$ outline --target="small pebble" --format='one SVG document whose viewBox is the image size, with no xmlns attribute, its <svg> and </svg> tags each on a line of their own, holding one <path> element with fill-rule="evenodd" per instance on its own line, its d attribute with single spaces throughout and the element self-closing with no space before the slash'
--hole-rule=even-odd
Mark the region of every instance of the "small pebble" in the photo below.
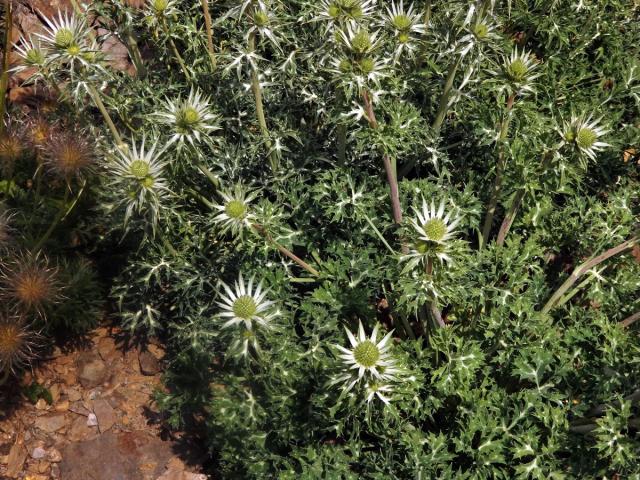
<svg viewBox="0 0 640 480">
<path fill-rule="evenodd" d="M 96 416 L 94 413 L 90 413 L 87 418 L 87 425 L 90 426 L 96 426 L 98 425 L 98 421 Z"/>
<path fill-rule="evenodd" d="M 35 447 L 31 454 L 31 457 L 35 459 L 39 459 L 44 458 L 47 454 L 46 450 L 40 447 Z"/>
</svg>

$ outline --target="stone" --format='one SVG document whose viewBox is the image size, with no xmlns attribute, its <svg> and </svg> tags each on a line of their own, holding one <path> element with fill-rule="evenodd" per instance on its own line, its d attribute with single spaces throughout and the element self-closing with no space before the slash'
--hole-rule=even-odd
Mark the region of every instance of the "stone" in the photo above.
<svg viewBox="0 0 640 480">
<path fill-rule="evenodd" d="M 34 459 L 40 459 L 44 458 L 47 454 L 47 451 L 43 448 L 39 447 L 35 447 L 31 453 L 31 457 Z"/>
<path fill-rule="evenodd" d="M 65 400 L 55 405 L 55 410 L 59 412 L 64 412 L 68 410 L 69 410 L 70 404 L 69 400 Z"/>
<path fill-rule="evenodd" d="M 77 390 L 74 388 L 66 388 L 65 392 L 69 401 L 72 402 L 79 401 L 82 397 L 81 393 Z"/>
<path fill-rule="evenodd" d="M 58 463 L 62 460 L 62 456 L 59 450 L 55 448 L 51 448 L 48 452 L 47 458 L 49 462 L 54 463 Z"/>
<path fill-rule="evenodd" d="M 47 473 L 50 469 L 50 463 L 44 460 L 42 460 L 38 463 L 37 470 L 38 468 L 38 473 L 42 473 L 40 474 Z"/>
<path fill-rule="evenodd" d="M 5 474 L 8 478 L 17 478 L 19 474 L 23 471 L 23 465 L 28 456 L 27 451 L 24 447 L 20 438 L 19 438 L 13 446 L 10 451 L 7 460 L 7 466 Z"/>
<path fill-rule="evenodd" d="M 77 362 L 78 366 L 78 380 L 84 388 L 94 388 L 103 383 L 107 380 L 108 372 L 107 368 L 104 362 L 100 359 L 98 355 L 92 352 L 84 352 L 79 357 Z"/>
<path fill-rule="evenodd" d="M 53 384 L 49 389 L 50 395 L 51 393 L 52 400 L 54 404 L 57 403 L 60 398 L 60 386 L 57 384 Z"/>
<path fill-rule="evenodd" d="M 106 400 L 102 399 L 97 399 L 94 403 L 93 409 L 96 417 L 97 417 L 98 427 L 101 433 L 108 431 L 115 423 L 117 419 L 115 410 L 113 408 Z"/>
<path fill-rule="evenodd" d="M 116 346 L 114 338 L 109 337 L 104 337 L 106 338 L 101 338 L 98 344 L 98 352 L 101 357 L 104 361 L 109 361 L 115 359 L 119 354 L 116 350 Z"/>
<path fill-rule="evenodd" d="M 48 433 L 52 433 L 61 429 L 66 425 L 66 416 L 62 413 L 59 413 L 51 415 L 38 417 L 35 421 L 35 427 Z"/>
<path fill-rule="evenodd" d="M 87 426 L 91 427 L 93 426 L 97 426 L 98 424 L 97 416 L 93 413 L 90 413 L 87 418 L 87 423 L 86 421 Z"/>
<path fill-rule="evenodd" d="M 100 480 L 124 479 L 129 480 L 155 480 L 164 473 L 166 464 L 173 456 L 171 444 L 160 440 L 153 436 L 143 432 L 134 432 L 116 433 L 109 431 L 91 440 L 68 444 L 63 451 L 63 459 L 60 464 L 60 477 L 66 480 L 85 480 L 89 478 Z"/>
<path fill-rule="evenodd" d="M 53 479 L 59 479 L 60 477 L 60 469 L 59 465 L 55 464 L 52 464 L 51 467 L 50 474 Z"/>
<path fill-rule="evenodd" d="M 36 402 L 35 407 L 38 410 L 43 410 L 47 409 L 48 405 L 46 401 L 42 398 L 41 398 Z"/>
<path fill-rule="evenodd" d="M 160 363 L 156 357 L 147 350 L 140 352 L 139 356 L 139 360 L 140 370 L 142 374 L 148 376 L 152 376 L 158 374 L 161 370 Z"/>
<path fill-rule="evenodd" d="M 153 344 L 149 344 L 148 347 L 149 352 L 153 355 L 159 360 L 165 357 L 165 353 L 164 349 L 157 345 Z"/>
<path fill-rule="evenodd" d="M 45 475 L 35 474 L 33 475 L 28 475 L 25 477 L 25 480 L 49 480 L 49 477 Z"/>
<path fill-rule="evenodd" d="M 67 433 L 67 437 L 69 441 L 75 442 L 82 441 L 90 438 L 96 435 L 96 431 L 87 425 L 87 421 L 86 417 L 82 416 L 76 416 L 71 425 Z"/>
</svg>

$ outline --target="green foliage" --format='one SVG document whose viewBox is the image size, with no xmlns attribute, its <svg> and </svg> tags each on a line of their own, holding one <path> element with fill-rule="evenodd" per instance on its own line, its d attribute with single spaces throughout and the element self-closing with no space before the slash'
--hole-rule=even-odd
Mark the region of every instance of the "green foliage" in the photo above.
<svg viewBox="0 0 640 480">
<path fill-rule="evenodd" d="M 168 391 L 157 395 L 172 427 L 200 425 L 220 478 L 406 478 L 637 478 L 640 347 L 636 324 L 619 324 L 640 310 L 638 246 L 639 182 L 636 152 L 639 129 L 638 7 L 624 1 L 417 1 L 413 4 L 353 0 L 208 2 L 214 30 L 206 31 L 201 1 L 149 2 L 142 12 L 121 0 L 95 3 L 97 23 L 124 40 L 138 69 L 135 77 L 113 72 L 99 59 L 76 66 L 64 51 L 46 64 L 67 81 L 83 116 L 97 105 L 114 142 L 99 145 L 106 157 L 99 165 L 102 252 L 120 242 L 125 265 L 111 288 L 125 325 L 139 334 L 162 333 L 169 341 Z M 99 93 L 91 86 L 99 80 L 112 87 Z"/>
</svg>

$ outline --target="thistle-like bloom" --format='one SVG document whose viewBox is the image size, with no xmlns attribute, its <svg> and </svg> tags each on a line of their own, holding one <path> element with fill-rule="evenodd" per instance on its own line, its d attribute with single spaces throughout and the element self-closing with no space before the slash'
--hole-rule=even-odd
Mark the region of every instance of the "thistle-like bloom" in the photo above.
<svg viewBox="0 0 640 480">
<path fill-rule="evenodd" d="M 429 206 L 423 197 L 422 209 L 413 208 L 417 218 L 411 220 L 411 223 L 418 237 L 409 254 L 404 256 L 402 260 L 409 260 L 409 268 L 413 267 L 423 260 L 437 258 L 442 262 L 449 262 L 452 260 L 447 253 L 449 243 L 456 233 L 455 228 L 461 220 L 459 217 L 453 218 L 451 212 L 445 213 L 445 204 L 444 200 L 440 202 L 438 209 L 436 210 L 433 200 Z"/>
<path fill-rule="evenodd" d="M 320 4 L 319 12 L 316 18 L 318 20 L 328 21 L 327 31 L 333 26 L 349 24 L 354 25 L 358 22 L 370 16 L 374 9 L 375 5 L 373 0 L 323 0 Z"/>
<path fill-rule="evenodd" d="M 574 145 L 577 150 L 592 160 L 596 160 L 596 153 L 611 145 L 598 140 L 608 132 L 600 125 L 602 118 L 594 120 L 591 115 L 588 116 L 583 115 L 579 116 L 572 116 L 570 123 L 565 123 L 562 132 L 564 142 Z"/>
<path fill-rule="evenodd" d="M 250 278 L 246 285 L 241 272 L 237 281 L 236 281 L 233 289 L 221 281 L 224 292 L 219 292 L 219 296 L 222 302 L 217 302 L 217 305 L 224 310 L 218 315 L 225 321 L 221 328 L 227 328 L 239 325 L 243 325 L 246 330 L 251 331 L 257 326 L 264 328 L 272 328 L 271 321 L 280 314 L 278 311 L 273 311 L 273 306 L 275 302 L 267 300 L 266 297 L 269 291 L 263 289 L 261 281 L 254 287 L 254 277 Z"/>
<path fill-rule="evenodd" d="M 372 53 L 375 50 L 381 45 L 381 38 L 378 30 L 371 33 L 367 30 L 363 28 L 353 27 L 349 25 L 344 29 L 340 31 L 340 38 L 349 53 L 355 56 L 361 56 Z"/>
<path fill-rule="evenodd" d="M 383 17 L 384 24 L 394 30 L 397 45 L 395 53 L 397 59 L 405 49 L 411 53 L 416 49 L 415 39 L 411 34 L 424 34 L 427 27 L 422 21 L 422 16 L 414 11 L 413 3 L 405 12 L 403 0 L 398 3 L 392 1 L 391 7 L 387 7 L 387 13 Z"/>
<path fill-rule="evenodd" d="M 35 350 L 39 335 L 30 328 L 21 317 L 4 313 L 0 313 L 0 369 L 1 377 L 10 373 L 15 373 L 26 366 L 36 357 Z"/>
<path fill-rule="evenodd" d="M 85 137 L 80 133 L 76 132 L 73 136 L 68 133 L 63 133 L 53 136 L 44 150 L 45 154 L 44 159 L 45 163 L 51 172 L 63 178 L 69 183 L 75 177 L 82 177 L 84 173 L 92 167 L 95 159 L 93 151 Z"/>
<path fill-rule="evenodd" d="M 524 49 L 519 53 L 517 46 L 513 51 L 510 57 L 504 57 L 502 67 L 502 74 L 511 86 L 512 90 L 516 93 L 534 92 L 533 81 L 542 74 L 536 71 L 539 66 L 537 59 L 531 52 L 526 52 Z"/>
<path fill-rule="evenodd" d="M 217 118 L 211 111 L 209 97 L 205 96 L 198 90 L 191 89 L 189 96 L 185 99 L 179 98 L 176 100 L 165 99 L 165 110 L 156 114 L 156 115 L 162 123 L 169 125 L 173 128 L 174 133 L 169 142 L 169 145 L 177 141 L 181 145 L 186 141 L 193 145 L 193 144 L 201 141 L 201 136 L 206 136 L 212 131 L 220 128 L 214 123 Z"/>
<path fill-rule="evenodd" d="M 234 235 L 241 234 L 245 228 L 249 227 L 253 218 L 249 208 L 250 204 L 257 196 L 257 192 L 248 192 L 240 185 L 236 185 L 233 192 L 220 192 L 224 202 L 213 207 L 219 212 L 213 219 L 214 222 L 220 224 L 222 232 L 230 231 Z"/>
<path fill-rule="evenodd" d="M 179 12 L 176 6 L 176 0 L 148 0 L 146 3 L 146 7 L 150 14 L 157 17 L 160 17 L 172 15 Z"/>
<path fill-rule="evenodd" d="M 44 34 L 35 34 L 42 40 L 46 46 L 59 53 L 69 53 L 74 54 L 79 53 L 81 46 L 85 44 L 88 31 L 85 19 L 77 17 L 75 14 L 70 14 L 66 12 L 59 11 L 57 18 L 49 19 L 45 18 L 46 25 Z"/>
<path fill-rule="evenodd" d="M 46 309 L 59 299 L 59 287 L 57 277 L 57 269 L 50 266 L 48 258 L 39 253 L 34 255 L 30 254 L 19 255 L 1 269 L 0 282 L 3 300 L 17 310 L 23 313 L 36 313 L 42 317 L 46 317 Z"/>
<path fill-rule="evenodd" d="M 144 137 L 139 147 L 133 141 L 130 147 L 117 148 L 117 157 L 112 164 L 111 169 L 114 175 L 113 182 L 117 186 L 123 187 L 125 196 L 120 202 L 126 205 L 125 225 L 134 212 L 139 213 L 146 211 L 150 212 L 154 228 L 159 217 L 160 200 L 170 192 L 162 172 L 167 163 L 160 158 L 164 150 L 158 150 L 157 141 L 149 149 L 145 149 L 145 141 Z"/>
<path fill-rule="evenodd" d="M 35 40 L 30 36 L 28 40 L 24 37 L 21 37 L 18 44 L 14 45 L 15 51 L 21 60 L 17 66 L 10 70 L 17 73 L 30 69 L 41 69 L 46 63 L 48 55 L 48 49 L 39 42 L 41 41 Z"/>
<path fill-rule="evenodd" d="M 345 328 L 351 347 L 347 349 L 339 345 L 334 346 L 342 352 L 339 356 L 342 360 L 346 369 L 350 371 L 357 370 L 357 374 L 340 377 L 348 382 L 345 388 L 346 391 L 352 390 L 353 386 L 365 377 L 372 381 L 390 381 L 396 378 L 399 371 L 394 360 L 389 351 L 391 345 L 389 341 L 393 332 L 392 330 L 378 342 L 377 338 L 379 323 L 375 326 L 369 338 L 366 336 L 362 322 L 359 320 L 358 337 Z"/>
</svg>

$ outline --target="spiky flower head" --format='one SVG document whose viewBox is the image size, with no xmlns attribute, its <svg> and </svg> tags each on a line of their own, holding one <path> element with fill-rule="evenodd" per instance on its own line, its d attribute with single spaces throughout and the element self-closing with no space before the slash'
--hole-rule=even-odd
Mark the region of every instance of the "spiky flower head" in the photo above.
<svg viewBox="0 0 640 480">
<path fill-rule="evenodd" d="M 410 253 L 401 258 L 409 261 L 408 268 L 412 268 L 422 261 L 424 261 L 436 258 L 443 262 L 450 262 L 451 258 L 448 254 L 449 245 L 456 233 L 455 229 L 461 220 L 461 217 L 454 217 L 451 212 L 445 212 L 445 200 L 441 201 L 437 210 L 433 199 L 429 205 L 423 197 L 421 209 L 413 208 L 417 218 L 411 219 L 411 223 L 414 233 L 417 233 L 417 237 L 411 248 Z"/>
<path fill-rule="evenodd" d="M 241 272 L 235 283 L 233 289 L 222 281 L 221 285 L 223 290 L 218 293 L 221 301 L 216 303 L 222 310 L 218 315 L 224 322 L 221 328 L 227 328 L 241 325 L 248 331 L 253 331 L 256 327 L 263 328 L 271 328 L 273 319 L 279 315 L 278 311 L 273 309 L 274 302 L 266 298 L 269 291 L 262 288 L 262 281 L 255 285 L 253 275 L 246 284 Z"/>
<path fill-rule="evenodd" d="M 163 111 L 156 113 L 156 115 L 161 122 L 170 126 L 173 130 L 173 135 L 169 141 L 169 145 L 175 142 L 181 145 L 186 141 L 193 145 L 201 141 L 203 136 L 207 136 L 212 131 L 219 129 L 219 126 L 215 124 L 217 117 L 211 112 L 210 101 L 209 97 L 205 96 L 198 90 L 192 88 L 186 99 L 180 98 L 176 100 L 166 99 Z"/>
<path fill-rule="evenodd" d="M 37 340 L 39 336 L 20 316 L 10 314 L 5 311 L 0 314 L 0 372 L 6 374 L 11 373 L 15 374 L 19 370 L 27 366 L 36 356 L 35 350 L 37 346 Z"/>
<path fill-rule="evenodd" d="M 573 115 L 570 122 L 565 122 L 564 126 L 562 130 L 563 141 L 574 146 L 579 152 L 592 160 L 596 159 L 596 153 L 611 145 L 598 140 L 608 132 L 600 124 L 602 118 L 597 119 L 593 119 L 592 115 L 583 115 L 577 116 Z"/>
<path fill-rule="evenodd" d="M 167 183 L 163 175 L 163 171 L 167 163 L 160 158 L 166 148 L 159 149 L 157 140 L 150 148 L 146 148 L 146 141 L 145 137 L 138 146 L 134 140 L 130 146 L 116 147 L 117 155 L 110 167 L 112 174 L 112 183 L 116 188 L 123 190 L 124 196 L 119 203 L 125 205 L 125 225 L 134 213 L 139 214 L 146 212 L 150 213 L 152 225 L 154 229 L 159 217 L 160 201 L 170 192 Z"/>
<path fill-rule="evenodd" d="M 177 12 L 176 4 L 176 0 L 147 0 L 146 6 L 150 13 L 154 15 L 159 17 L 164 16 L 171 15 Z"/>
<path fill-rule="evenodd" d="M 396 379 L 400 371 L 390 351 L 390 341 L 393 331 L 388 332 L 379 342 L 377 338 L 379 329 L 379 323 L 374 328 L 370 337 L 366 336 L 363 324 L 359 321 L 357 337 L 345 327 L 345 330 L 351 347 L 347 348 L 340 345 L 334 345 L 340 352 L 339 357 L 343 363 L 345 374 L 339 377 L 345 384 L 345 391 L 349 391 L 360 381 L 364 379 L 368 382 L 388 382 Z"/>
<path fill-rule="evenodd" d="M 538 71 L 539 63 L 534 54 L 524 50 L 520 51 L 515 47 L 510 57 L 503 58 L 502 71 L 504 76 L 514 92 L 522 94 L 528 92 L 535 91 L 532 85 L 534 80 L 542 74 Z"/>
<path fill-rule="evenodd" d="M 41 149 L 47 145 L 51 137 L 54 130 L 49 122 L 41 115 L 37 115 L 30 118 L 27 124 L 26 133 L 30 147 Z"/>
<path fill-rule="evenodd" d="M 76 132 L 72 135 L 66 131 L 52 137 L 44 150 L 45 154 L 44 159 L 46 165 L 52 173 L 63 178 L 68 182 L 75 177 L 82 177 L 87 171 L 91 169 L 95 159 L 93 150 L 82 132 Z"/>
<path fill-rule="evenodd" d="M 19 43 L 14 45 L 15 51 L 20 59 L 19 64 L 10 71 L 17 73 L 32 69 L 40 69 L 45 65 L 49 53 L 47 47 L 40 41 L 30 36 L 29 39 L 22 37 L 20 38 Z"/>
<path fill-rule="evenodd" d="M 415 48 L 412 44 L 412 34 L 424 34 L 427 27 L 422 21 L 422 16 L 414 11 L 413 3 L 406 11 L 402 0 L 398 3 L 392 2 L 390 7 L 387 7 L 386 15 L 384 15 L 383 20 L 387 27 L 393 29 L 397 41 L 399 45 L 398 48 L 401 51 L 406 48 L 411 50 Z"/>
<path fill-rule="evenodd" d="M 354 24 L 370 16 L 375 6 L 373 0 L 323 0 L 320 5 L 319 10 L 318 19 L 328 21 L 334 24 L 343 24 L 350 23 Z"/>
<path fill-rule="evenodd" d="M 35 313 L 46 319 L 46 309 L 59 300 L 59 285 L 57 277 L 57 269 L 51 266 L 48 258 L 39 252 L 35 254 L 28 253 L 19 255 L 3 266 L 0 278 L 3 299 L 7 304 L 12 306 L 18 311 L 24 313 Z"/>
<path fill-rule="evenodd" d="M 257 197 L 257 192 L 248 192 L 243 186 L 239 184 L 235 186 L 233 191 L 226 192 L 222 191 L 220 192 L 223 202 L 214 206 L 218 212 L 213 219 L 214 223 L 220 224 L 222 233 L 229 231 L 234 235 L 238 235 L 242 233 L 244 229 L 250 226 L 251 222 L 254 217 L 250 209 L 250 203 Z"/>
<path fill-rule="evenodd" d="M 58 14 L 57 18 L 45 18 L 45 34 L 36 34 L 42 41 L 45 46 L 59 53 L 69 53 L 73 54 L 85 44 L 88 32 L 85 18 L 77 16 L 74 13 L 62 12 L 62 9 Z"/>
</svg>

